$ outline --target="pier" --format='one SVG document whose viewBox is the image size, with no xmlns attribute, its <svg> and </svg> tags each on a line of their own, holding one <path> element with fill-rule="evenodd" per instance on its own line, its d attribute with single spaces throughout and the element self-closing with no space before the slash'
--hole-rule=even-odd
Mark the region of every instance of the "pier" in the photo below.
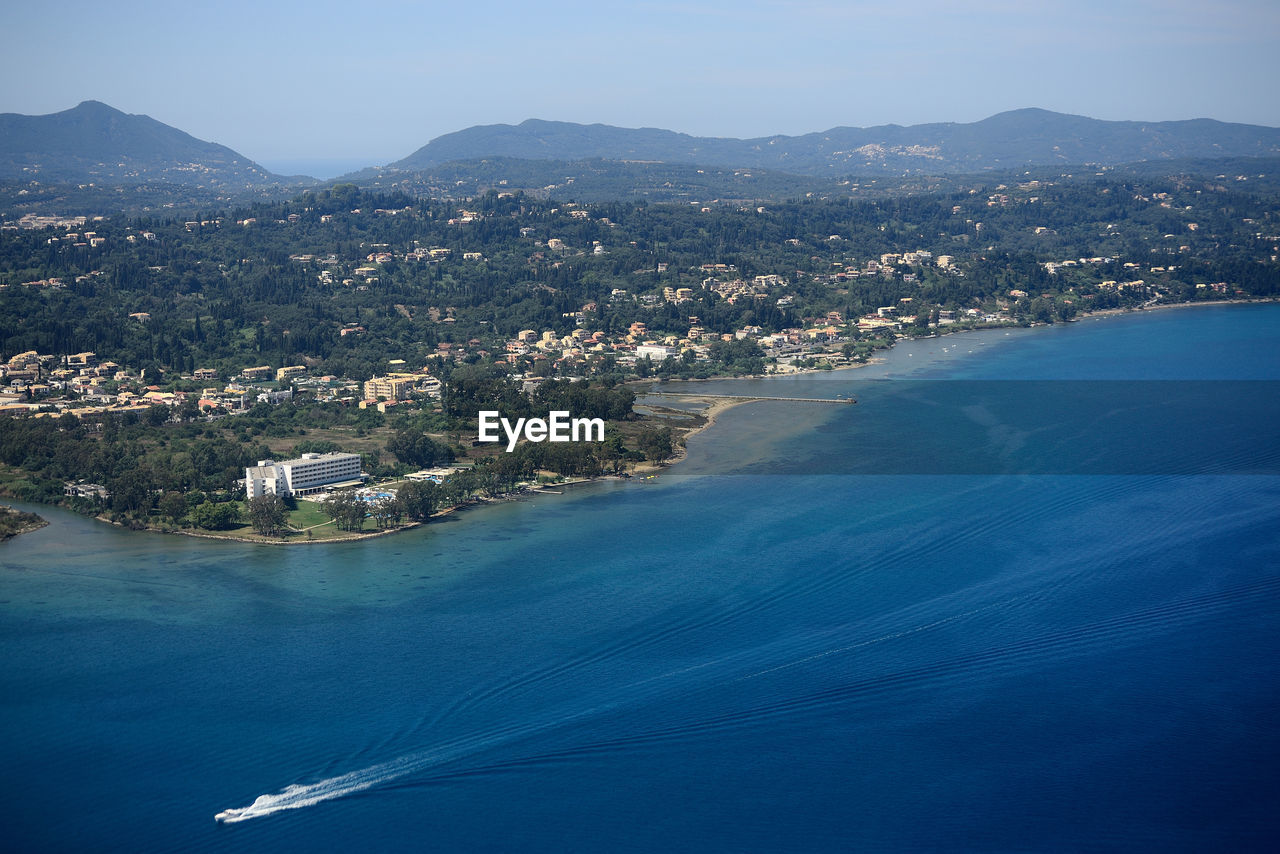
<svg viewBox="0 0 1280 854">
<path fill-rule="evenodd" d="M 851 397 L 831 398 L 817 398 L 752 395 L 740 395 L 686 392 L 648 391 L 644 395 L 699 399 L 758 401 L 768 400 L 772 401 L 835 404 L 856 404 L 856 399 Z"/>
</svg>

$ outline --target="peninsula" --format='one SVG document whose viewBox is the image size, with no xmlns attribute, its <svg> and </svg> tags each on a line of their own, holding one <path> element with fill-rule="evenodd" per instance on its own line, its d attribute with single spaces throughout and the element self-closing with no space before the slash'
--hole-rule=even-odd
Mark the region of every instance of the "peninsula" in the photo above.
<svg viewBox="0 0 1280 854">
<path fill-rule="evenodd" d="M 0 505 L 0 543 L 17 535 L 36 530 L 48 524 L 46 520 L 36 514 L 18 510 L 6 505 Z"/>
</svg>

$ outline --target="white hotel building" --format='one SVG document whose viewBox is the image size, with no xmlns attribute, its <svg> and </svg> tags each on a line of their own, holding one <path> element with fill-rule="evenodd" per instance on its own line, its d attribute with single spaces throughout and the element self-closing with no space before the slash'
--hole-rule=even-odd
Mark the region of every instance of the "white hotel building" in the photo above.
<svg viewBox="0 0 1280 854">
<path fill-rule="evenodd" d="M 245 484 L 247 498 L 251 499 L 269 494 L 285 495 L 296 494 L 306 494 L 345 485 L 356 486 L 363 482 L 360 454 L 304 454 L 301 458 L 279 462 L 268 460 L 259 461 L 257 466 L 246 468 Z"/>
</svg>

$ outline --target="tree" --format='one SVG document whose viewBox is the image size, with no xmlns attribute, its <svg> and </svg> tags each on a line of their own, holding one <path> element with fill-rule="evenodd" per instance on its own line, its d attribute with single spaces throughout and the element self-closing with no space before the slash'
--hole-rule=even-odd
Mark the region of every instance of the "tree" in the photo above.
<svg viewBox="0 0 1280 854">
<path fill-rule="evenodd" d="M 74 438 L 80 438 L 83 434 L 83 427 L 79 418 L 70 412 L 64 412 L 57 420 L 58 429 L 65 434 Z"/>
<path fill-rule="evenodd" d="M 180 524 L 182 520 L 187 515 L 188 507 L 185 497 L 180 492 L 166 492 L 159 502 L 157 507 L 161 513 L 173 520 L 175 524 Z"/>
<path fill-rule="evenodd" d="M 401 503 L 396 496 L 387 496 L 378 499 L 372 503 L 370 511 L 379 529 L 399 525 L 404 513 Z"/>
<path fill-rule="evenodd" d="M 363 526 L 363 521 L 368 511 L 366 503 L 361 501 L 351 489 L 335 493 L 321 504 L 324 511 L 333 518 L 337 527 L 341 530 L 347 531 L 358 530 Z"/>
<path fill-rule="evenodd" d="M 109 483 L 113 510 L 131 513 L 141 513 L 150 508 L 153 481 L 150 470 L 144 467 L 132 467 L 119 477 Z"/>
<path fill-rule="evenodd" d="M 239 511 L 236 505 L 228 502 L 218 503 L 206 501 L 195 507 L 192 513 L 193 520 L 197 526 L 209 530 L 222 530 L 235 526 L 239 521 Z"/>
<path fill-rule="evenodd" d="M 250 523 L 256 532 L 265 536 L 277 536 L 287 527 L 287 512 L 284 501 L 279 495 L 271 494 L 265 494 L 249 500 L 246 505 Z"/>
<path fill-rule="evenodd" d="M 649 461 L 659 462 L 672 456 L 674 452 L 673 433 L 669 427 L 665 427 L 656 430 L 648 429 L 641 431 L 637 438 L 637 445 Z"/>
<path fill-rule="evenodd" d="M 411 481 L 399 487 L 397 493 L 397 498 L 405 515 L 415 522 L 426 522 L 434 512 L 440 502 L 440 489 L 436 483 L 430 481 L 422 482 L 415 482 Z"/>
<path fill-rule="evenodd" d="M 454 457 L 453 451 L 447 445 L 437 442 L 426 435 L 414 430 L 405 428 L 398 431 L 389 439 L 386 448 L 402 463 L 413 466 L 426 467 L 452 462 Z"/>
</svg>

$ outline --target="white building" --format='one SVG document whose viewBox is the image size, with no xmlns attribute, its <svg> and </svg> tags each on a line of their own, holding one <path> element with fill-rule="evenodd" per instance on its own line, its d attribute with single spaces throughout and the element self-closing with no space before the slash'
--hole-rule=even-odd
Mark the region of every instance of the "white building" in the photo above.
<svg viewBox="0 0 1280 854">
<path fill-rule="evenodd" d="M 667 357 L 679 358 L 681 354 L 680 348 L 654 344 L 641 344 L 636 346 L 636 358 L 641 359 L 648 358 L 655 362 L 663 362 Z"/>
<path fill-rule="evenodd" d="M 259 461 L 257 466 L 246 468 L 245 484 L 247 498 L 251 499 L 269 494 L 287 495 L 294 494 L 306 494 L 344 484 L 357 485 L 363 482 L 360 454 L 304 454 L 301 458 L 282 462 L 267 460 Z"/>
</svg>

